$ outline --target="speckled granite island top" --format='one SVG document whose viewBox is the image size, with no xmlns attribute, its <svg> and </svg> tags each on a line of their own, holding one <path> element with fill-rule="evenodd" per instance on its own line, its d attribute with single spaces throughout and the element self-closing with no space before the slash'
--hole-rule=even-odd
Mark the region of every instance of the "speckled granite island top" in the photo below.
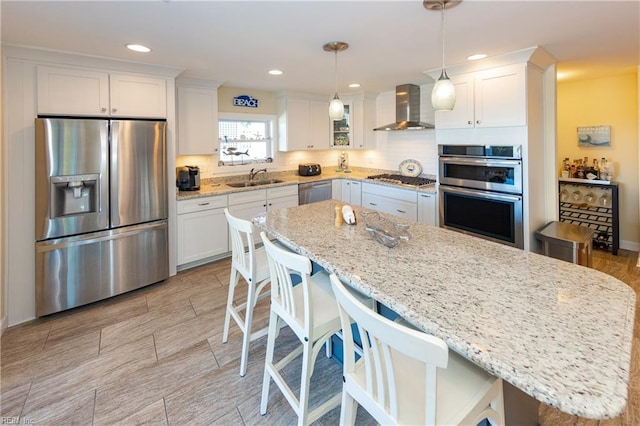
<svg viewBox="0 0 640 426">
<path fill-rule="evenodd" d="M 371 239 L 358 213 L 358 225 L 335 227 L 333 218 L 336 201 L 325 201 L 268 213 L 255 219 L 257 225 L 296 251 L 307 256 L 357 289 L 386 305 L 423 330 L 445 340 L 449 347 L 538 400 L 567 413 L 589 418 L 610 418 L 621 414 L 626 403 L 634 319 L 635 293 L 624 283 L 599 271 L 450 231 L 414 223 L 410 225 L 411 240 L 389 249 Z M 399 218 L 383 215 L 399 222 L 408 223 Z"/>
</svg>

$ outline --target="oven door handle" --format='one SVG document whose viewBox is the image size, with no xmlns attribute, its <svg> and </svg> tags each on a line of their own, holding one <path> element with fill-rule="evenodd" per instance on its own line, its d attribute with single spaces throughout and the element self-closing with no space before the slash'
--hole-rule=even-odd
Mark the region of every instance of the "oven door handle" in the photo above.
<svg viewBox="0 0 640 426">
<path fill-rule="evenodd" d="M 439 189 L 443 192 L 447 192 L 472 196 L 495 200 L 506 201 L 511 202 L 518 201 L 522 201 L 522 196 L 499 193 L 486 191 L 476 190 L 469 190 L 469 189 L 440 185 Z"/>
<path fill-rule="evenodd" d="M 514 159 L 512 160 L 492 159 L 476 158 L 450 157 L 440 157 L 440 162 L 444 164 L 459 164 L 470 165 L 493 166 L 520 166 L 523 161 Z"/>
</svg>

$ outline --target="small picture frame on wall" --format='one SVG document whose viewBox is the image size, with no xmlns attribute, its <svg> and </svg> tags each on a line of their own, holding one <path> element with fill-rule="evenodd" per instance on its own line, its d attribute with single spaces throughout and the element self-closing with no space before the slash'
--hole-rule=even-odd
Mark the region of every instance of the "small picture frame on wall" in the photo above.
<svg viewBox="0 0 640 426">
<path fill-rule="evenodd" d="M 577 128 L 578 140 L 578 147 L 608 147 L 611 145 L 610 126 L 583 126 Z"/>
</svg>

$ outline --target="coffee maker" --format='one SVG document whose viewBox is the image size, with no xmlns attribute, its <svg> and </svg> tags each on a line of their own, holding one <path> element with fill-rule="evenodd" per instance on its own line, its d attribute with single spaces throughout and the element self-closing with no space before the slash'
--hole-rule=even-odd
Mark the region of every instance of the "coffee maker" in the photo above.
<svg viewBox="0 0 640 426">
<path fill-rule="evenodd" d="M 196 166 L 182 166 L 176 168 L 176 185 L 180 191 L 196 191 L 200 189 L 200 179 L 199 168 Z"/>
</svg>

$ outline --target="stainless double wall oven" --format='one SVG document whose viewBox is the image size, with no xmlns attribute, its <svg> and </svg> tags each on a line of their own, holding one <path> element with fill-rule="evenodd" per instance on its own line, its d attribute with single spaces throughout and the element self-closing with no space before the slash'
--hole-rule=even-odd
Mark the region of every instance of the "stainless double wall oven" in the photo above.
<svg viewBox="0 0 640 426">
<path fill-rule="evenodd" d="M 519 248 L 523 248 L 523 187 L 521 146 L 444 145 L 439 145 L 439 204 L 440 226 Z"/>
</svg>

